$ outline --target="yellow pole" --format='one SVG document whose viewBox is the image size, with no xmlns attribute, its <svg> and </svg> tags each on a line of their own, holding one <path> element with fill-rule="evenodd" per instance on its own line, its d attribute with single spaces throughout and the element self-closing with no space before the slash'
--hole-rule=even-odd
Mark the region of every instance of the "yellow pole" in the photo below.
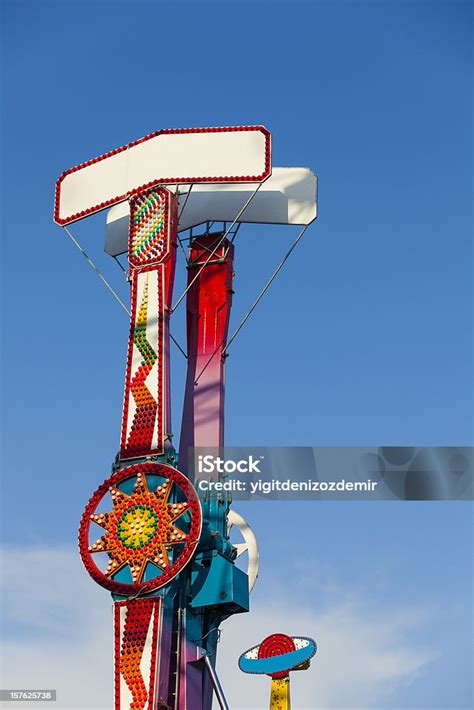
<svg viewBox="0 0 474 710">
<path fill-rule="evenodd" d="M 289 675 L 282 678 L 272 678 L 270 705 L 270 710 L 291 710 L 290 693 L 290 684 Z"/>
</svg>

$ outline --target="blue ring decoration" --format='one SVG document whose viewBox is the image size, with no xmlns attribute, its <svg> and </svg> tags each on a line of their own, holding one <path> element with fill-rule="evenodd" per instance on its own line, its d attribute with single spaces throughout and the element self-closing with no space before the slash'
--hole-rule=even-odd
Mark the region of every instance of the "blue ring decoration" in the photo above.
<svg viewBox="0 0 474 710">
<path fill-rule="evenodd" d="M 270 674 L 283 672 L 287 670 L 291 670 L 307 661 L 314 656 L 317 650 L 317 645 L 314 640 L 306 637 L 297 637 L 303 639 L 309 642 L 307 646 L 293 651 L 276 656 L 265 658 L 248 658 L 245 656 L 259 646 L 253 647 L 240 656 L 238 663 L 240 670 L 247 673 L 260 674 Z"/>
</svg>

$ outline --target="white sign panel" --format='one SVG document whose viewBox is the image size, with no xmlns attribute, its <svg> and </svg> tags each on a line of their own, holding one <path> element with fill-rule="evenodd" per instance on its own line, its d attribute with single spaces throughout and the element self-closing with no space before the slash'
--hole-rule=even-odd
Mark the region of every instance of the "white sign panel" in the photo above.
<svg viewBox="0 0 474 710">
<path fill-rule="evenodd" d="M 317 217 L 317 179 L 314 173 L 307 168 L 273 168 L 271 176 L 263 183 L 253 199 L 240 217 L 238 222 L 249 223 L 307 225 Z M 180 186 L 179 210 L 184 206 L 178 229 L 182 231 L 208 221 L 221 221 L 232 222 L 255 190 L 259 183 L 237 184 L 198 184 L 193 186 L 188 197 L 189 187 Z M 127 252 L 128 244 L 129 212 L 128 201 L 109 209 L 107 215 L 105 251 L 112 257 Z M 168 185 L 168 189 L 175 191 L 177 186 Z"/>
<path fill-rule="evenodd" d="M 160 184 L 193 183 L 243 183 L 264 181 L 271 173 L 271 134 L 261 126 L 226 127 L 162 130 L 70 169 L 62 174 L 56 184 L 54 220 L 61 225 L 68 224 L 127 199 L 131 195 Z"/>
</svg>

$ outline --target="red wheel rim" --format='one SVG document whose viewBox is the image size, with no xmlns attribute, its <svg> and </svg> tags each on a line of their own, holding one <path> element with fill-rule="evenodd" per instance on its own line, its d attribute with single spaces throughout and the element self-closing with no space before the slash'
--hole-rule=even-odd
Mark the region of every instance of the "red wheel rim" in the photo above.
<svg viewBox="0 0 474 710">
<path fill-rule="evenodd" d="M 79 549 L 84 566 L 94 580 L 109 591 L 126 596 L 149 592 L 165 586 L 183 569 L 190 560 L 199 541 L 202 522 L 201 506 L 196 492 L 190 481 L 176 469 L 164 464 L 146 463 L 129 466 L 113 474 L 95 491 L 84 510 L 79 529 Z M 133 581 L 129 583 L 116 581 L 111 577 L 128 564 Z M 98 524 L 105 532 L 96 543 L 90 544 L 89 533 L 92 522 Z M 160 575 L 145 581 L 141 580 L 149 561 L 161 570 Z M 93 556 L 102 552 L 108 553 L 109 564 L 105 573 L 98 567 Z M 97 508 L 109 492 L 112 510 L 105 513 L 96 513 Z M 117 486 L 130 478 L 136 478 L 132 493 L 126 493 Z M 165 481 L 153 490 L 149 488 L 147 479 L 150 475 L 159 477 Z M 169 503 L 170 493 L 176 488 L 182 492 L 185 500 Z M 173 523 L 185 516 L 189 520 L 189 530 L 185 532 Z M 171 562 L 167 554 L 172 550 L 179 550 L 174 558 Z"/>
</svg>

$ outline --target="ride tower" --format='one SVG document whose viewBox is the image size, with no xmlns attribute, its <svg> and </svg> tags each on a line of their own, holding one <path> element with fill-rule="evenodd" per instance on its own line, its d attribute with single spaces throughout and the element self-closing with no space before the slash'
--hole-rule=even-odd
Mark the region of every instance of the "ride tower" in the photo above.
<svg viewBox="0 0 474 710">
<path fill-rule="evenodd" d="M 240 515 L 232 510 L 229 494 L 196 493 L 191 453 L 195 446 L 220 447 L 224 446 L 224 367 L 227 354 L 236 231 L 243 222 L 298 224 L 304 226 L 290 252 L 316 215 L 316 178 L 308 169 L 272 168 L 270 132 L 260 126 L 162 130 L 65 171 L 56 183 L 55 218 L 105 282 L 105 279 L 70 232 L 70 224 L 107 208 L 106 253 L 115 258 L 127 252 L 130 289 L 130 321 L 120 445 L 110 476 L 97 488 L 86 506 L 79 528 L 79 550 L 86 570 L 95 581 L 113 594 L 114 608 L 115 710 L 210 710 L 214 693 L 221 708 L 228 707 L 215 668 L 220 625 L 226 617 L 249 610 L 249 593 L 258 574 L 258 550 L 253 533 Z M 170 318 L 184 298 L 187 306 L 187 378 L 178 458 L 172 439 L 170 376 Z M 189 277 L 184 293 L 173 304 L 173 286 L 180 234 L 189 228 L 189 253 L 185 255 Z M 244 542 L 231 543 L 231 528 L 239 529 Z M 236 558 L 248 554 L 247 572 L 236 565 Z M 197 236 L 191 230 L 204 222 L 206 230 Z M 211 230 L 210 223 L 224 223 L 221 229 Z"/>
</svg>

